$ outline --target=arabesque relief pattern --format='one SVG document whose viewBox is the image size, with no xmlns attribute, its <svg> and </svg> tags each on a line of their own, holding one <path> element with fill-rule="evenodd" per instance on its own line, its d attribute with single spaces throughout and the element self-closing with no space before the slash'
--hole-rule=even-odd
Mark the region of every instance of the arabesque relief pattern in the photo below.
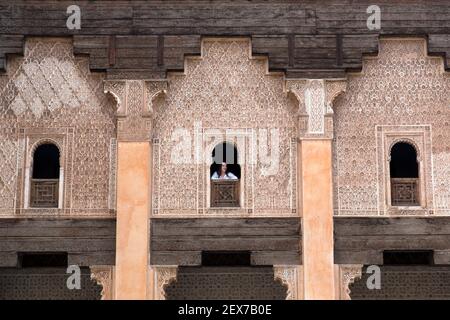
<svg viewBox="0 0 450 320">
<path fill-rule="evenodd" d="M 440 57 L 428 57 L 426 53 L 426 42 L 420 39 L 380 39 L 379 53 L 377 57 L 365 58 L 362 73 L 348 75 L 347 91 L 336 100 L 334 106 L 334 173 L 335 215 L 431 215 L 450 215 L 450 209 L 450 74 L 444 72 L 443 61 Z M 389 169 L 385 167 L 389 156 L 385 143 L 386 139 L 403 139 L 402 136 L 413 139 L 419 146 L 421 155 L 425 202 L 421 210 L 394 210 L 386 200 L 384 180 L 388 179 Z"/>
<path fill-rule="evenodd" d="M 103 92 L 104 75 L 89 72 L 89 58 L 74 57 L 71 39 L 31 38 L 26 41 L 24 57 L 15 57 L 8 59 L 8 69 L 6 74 L 0 77 L 0 215 L 6 216 L 18 214 L 23 216 L 36 215 L 61 215 L 82 216 L 86 215 L 103 216 L 110 216 L 114 209 L 114 193 L 115 183 L 111 180 L 114 176 L 116 133 L 114 100 Z M 63 209 L 25 209 L 24 191 L 26 164 L 30 162 L 34 145 L 46 139 L 54 140 L 59 143 L 62 164 L 64 169 Z"/>
<path fill-rule="evenodd" d="M 218 215 L 259 216 L 296 215 L 296 150 L 298 102 L 286 92 L 282 74 L 268 74 L 267 59 L 251 58 L 250 39 L 203 39 L 202 56 L 186 58 L 184 73 L 169 73 L 166 99 L 155 99 L 153 107 L 155 115 L 153 137 L 153 179 L 153 216 L 185 216 Z M 214 209 L 209 207 L 209 186 L 211 155 L 214 146 L 224 141 L 236 144 L 241 164 L 241 208 L 231 209 Z"/>
</svg>

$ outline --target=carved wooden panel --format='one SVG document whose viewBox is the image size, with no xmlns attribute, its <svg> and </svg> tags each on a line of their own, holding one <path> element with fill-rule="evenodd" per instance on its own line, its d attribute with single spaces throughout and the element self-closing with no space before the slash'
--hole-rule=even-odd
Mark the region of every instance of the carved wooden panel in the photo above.
<svg viewBox="0 0 450 320">
<path fill-rule="evenodd" d="M 101 296 L 101 287 L 91 280 L 89 271 L 86 267 L 81 269 L 81 290 L 74 289 L 70 291 L 67 287 L 67 280 L 70 274 L 67 274 L 65 268 L 40 268 L 24 269 L 0 268 L 0 300 L 98 300 Z"/>
<path fill-rule="evenodd" d="M 240 194 L 240 180 L 211 180 L 211 207 L 238 207 L 240 204 L 239 196 Z"/>
<path fill-rule="evenodd" d="M 412 300 L 416 299 L 425 300 L 450 300 L 450 267 L 420 266 L 381 266 L 381 290 L 368 290 L 366 283 L 368 278 L 371 274 L 365 273 L 365 267 L 363 270 L 361 279 L 354 282 L 350 287 L 351 292 L 350 295 L 353 300 L 388 300 L 392 299 L 399 300 Z"/>
<path fill-rule="evenodd" d="M 31 184 L 30 207 L 41 207 L 45 208 L 54 207 L 58 207 L 58 195 L 59 179 L 32 179 Z"/>
</svg>

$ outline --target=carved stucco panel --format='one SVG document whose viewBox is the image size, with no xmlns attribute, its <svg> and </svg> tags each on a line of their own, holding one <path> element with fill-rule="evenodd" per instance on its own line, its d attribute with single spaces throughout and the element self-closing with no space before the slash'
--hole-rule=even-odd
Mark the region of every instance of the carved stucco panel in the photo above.
<svg viewBox="0 0 450 320">
<path fill-rule="evenodd" d="M 362 278 L 362 271 L 363 265 L 359 265 L 355 264 L 356 265 L 339 265 L 339 278 L 340 284 L 339 282 L 340 288 L 339 293 L 340 295 L 339 300 L 351 300 L 350 294 L 351 292 L 349 286 L 353 283 L 358 279 Z"/>
<path fill-rule="evenodd" d="M 303 284 L 298 281 L 302 279 L 302 266 L 277 265 L 273 267 L 274 273 L 274 279 L 279 281 L 286 287 L 287 291 L 286 296 L 286 300 L 298 300 L 303 299 L 302 290 L 303 292 Z"/>
<path fill-rule="evenodd" d="M 5 75 L 0 76 L 0 151 L 0 215 L 5 216 L 14 216 L 17 212 L 24 216 L 31 216 L 44 214 L 74 216 L 110 216 L 110 188 L 111 156 L 110 142 L 116 137 L 115 112 L 114 103 L 103 91 L 104 74 L 89 72 L 89 59 L 85 57 L 80 58 L 73 55 L 72 43 L 70 39 L 49 38 L 30 38 L 25 42 L 24 57 L 13 57 L 8 60 L 8 69 Z M 66 169 L 64 180 L 65 203 L 62 209 L 54 210 L 41 210 L 33 209 L 23 212 L 23 198 L 26 149 L 25 130 L 30 137 L 40 133 L 49 139 L 58 139 L 62 128 L 68 132 L 67 137 L 73 136 L 71 143 L 64 151 L 64 165 L 73 169 L 72 175 Z"/>
<path fill-rule="evenodd" d="M 117 139 L 120 141 L 150 141 L 152 137 L 152 125 L 154 112 L 153 107 L 153 100 L 161 93 L 165 93 L 167 85 L 165 81 L 124 80 L 106 80 L 104 86 L 104 91 L 112 94 L 117 103 Z"/>
<path fill-rule="evenodd" d="M 154 275 L 155 279 L 154 284 L 155 288 L 154 289 L 154 300 L 166 300 L 166 296 L 165 289 L 170 283 L 176 281 L 178 266 L 154 266 Z"/>
<path fill-rule="evenodd" d="M 297 137 L 296 102 L 286 92 L 282 75 L 267 73 L 267 60 L 250 57 L 250 39 L 203 39 L 202 57 L 190 57 L 185 60 L 185 73 L 169 73 L 167 91 L 164 99 L 155 99 L 152 108 L 155 114 L 153 132 L 153 162 L 154 166 L 153 187 L 153 214 L 163 216 L 227 215 L 244 216 L 296 215 L 296 144 L 292 144 L 292 139 Z M 211 154 L 209 137 L 213 133 L 239 145 L 239 156 L 246 160 L 241 165 L 241 169 L 246 174 L 242 182 L 244 203 L 241 209 L 212 209 L 208 207 L 209 185 L 209 169 Z M 179 157 L 181 153 L 178 148 L 180 139 L 186 140 L 187 150 L 183 156 L 183 163 L 174 162 L 174 156 Z M 269 159 L 274 154 L 275 167 L 271 167 L 269 162 L 259 161 L 264 156 Z M 273 141 L 273 135 L 277 135 L 278 141 Z"/>
<path fill-rule="evenodd" d="M 424 138 L 424 174 L 427 202 L 427 210 L 417 211 L 410 210 L 394 212 L 403 215 L 419 214 L 423 215 L 431 212 L 441 215 L 450 215 L 450 179 L 448 167 L 450 150 L 450 75 L 444 71 L 442 58 L 436 57 L 427 57 L 426 42 L 422 39 L 380 39 L 379 53 L 377 57 L 364 57 L 362 73 L 356 74 L 348 74 L 347 92 L 337 97 L 334 108 L 334 132 L 333 155 L 334 170 L 333 177 L 335 196 L 335 215 L 358 215 L 362 216 L 390 214 L 384 206 L 384 194 L 383 170 L 378 169 L 384 165 L 380 159 L 384 153 L 383 148 L 377 148 L 377 126 L 389 126 L 401 134 L 403 128 L 418 126 L 429 126 L 430 138 Z"/>
<path fill-rule="evenodd" d="M 90 266 L 91 274 L 91 279 L 95 280 L 97 284 L 102 287 L 101 296 L 101 300 L 114 300 L 114 266 Z"/>
</svg>

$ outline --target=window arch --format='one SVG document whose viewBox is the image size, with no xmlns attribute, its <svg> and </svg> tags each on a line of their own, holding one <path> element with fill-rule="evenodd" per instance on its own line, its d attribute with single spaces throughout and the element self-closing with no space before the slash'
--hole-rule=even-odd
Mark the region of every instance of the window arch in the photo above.
<svg viewBox="0 0 450 320">
<path fill-rule="evenodd" d="M 417 156 L 417 150 L 410 142 L 400 141 L 393 145 L 390 151 L 390 161 L 389 165 L 391 185 L 391 202 L 393 206 L 415 206 L 419 205 L 419 164 Z"/>
<path fill-rule="evenodd" d="M 60 152 L 58 148 L 54 143 L 46 142 L 37 146 L 33 153 L 32 159 L 33 159 L 32 165 L 30 207 L 46 207 L 50 208 L 54 207 L 58 207 L 60 170 Z"/>
<path fill-rule="evenodd" d="M 238 162 L 239 160 L 237 148 L 234 144 L 228 142 L 224 142 L 215 146 L 212 152 L 212 163 L 210 167 L 211 186 L 210 195 L 211 193 L 210 203 L 211 207 L 240 207 L 240 189 L 241 169 Z M 223 168 L 227 168 L 224 175 Z"/>
<path fill-rule="evenodd" d="M 397 142 L 392 146 L 390 156 L 390 174 L 391 178 L 419 178 L 419 173 L 417 157 L 417 153 L 415 147 L 411 144 L 407 142 Z"/>
<path fill-rule="evenodd" d="M 233 173 L 239 180 L 241 177 L 241 168 L 238 162 L 239 160 L 237 147 L 233 144 L 228 142 L 224 142 L 215 146 L 211 154 L 212 158 L 212 163 L 210 167 L 210 177 L 216 172 L 220 172 L 221 166 L 224 161 L 227 165 L 227 171 Z"/>
</svg>

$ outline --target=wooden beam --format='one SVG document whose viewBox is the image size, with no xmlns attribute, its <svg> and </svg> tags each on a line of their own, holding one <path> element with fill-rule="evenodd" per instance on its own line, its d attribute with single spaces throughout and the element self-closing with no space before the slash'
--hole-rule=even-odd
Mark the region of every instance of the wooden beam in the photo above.
<svg viewBox="0 0 450 320">
<path fill-rule="evenodd" d="M 387 218 L 369 217 L 365 218 L 361 217 L 356 218 L 346 217 L 334 217 L 334 224 L 335 252 L 335 264 L 382 264 L 382 255 L 384 250 L 435 250 L 435 264 L 448 264 L 450 261 L 450 217 L 409 217 Z"/>
<path fill-rule="evenodd" d="M 108 58 L 109 66 L 114 66 L 116 62 L 116 36 L 113 35 L 109 37 L 108 54 Z"/>
<path fill-rule="evenodd" d="M 7 266 L 12 267 L 17 265 L 17 252 L 68 252 L 69 263 L 70 262 L 83 266 L 98 265 L 113 265 L 115 260 L 115 219 L 80 219 L 48 218 L 34 218 L 30 219 L 16 218 L 5 218 L 0 220 L 0 258 L 0 266 Z"/>
<path fill-rule="evenodd" d="M 268 265 L 301 264 L 301 249 L 299 245 L 301 241 L 300 218 L 218 218 L 164 219 L 152 218 L 151 223 L 151 264 L 158 265 L 201 265 L 201 251 L 251 251 L 252 265 Z"/>
</svg>

